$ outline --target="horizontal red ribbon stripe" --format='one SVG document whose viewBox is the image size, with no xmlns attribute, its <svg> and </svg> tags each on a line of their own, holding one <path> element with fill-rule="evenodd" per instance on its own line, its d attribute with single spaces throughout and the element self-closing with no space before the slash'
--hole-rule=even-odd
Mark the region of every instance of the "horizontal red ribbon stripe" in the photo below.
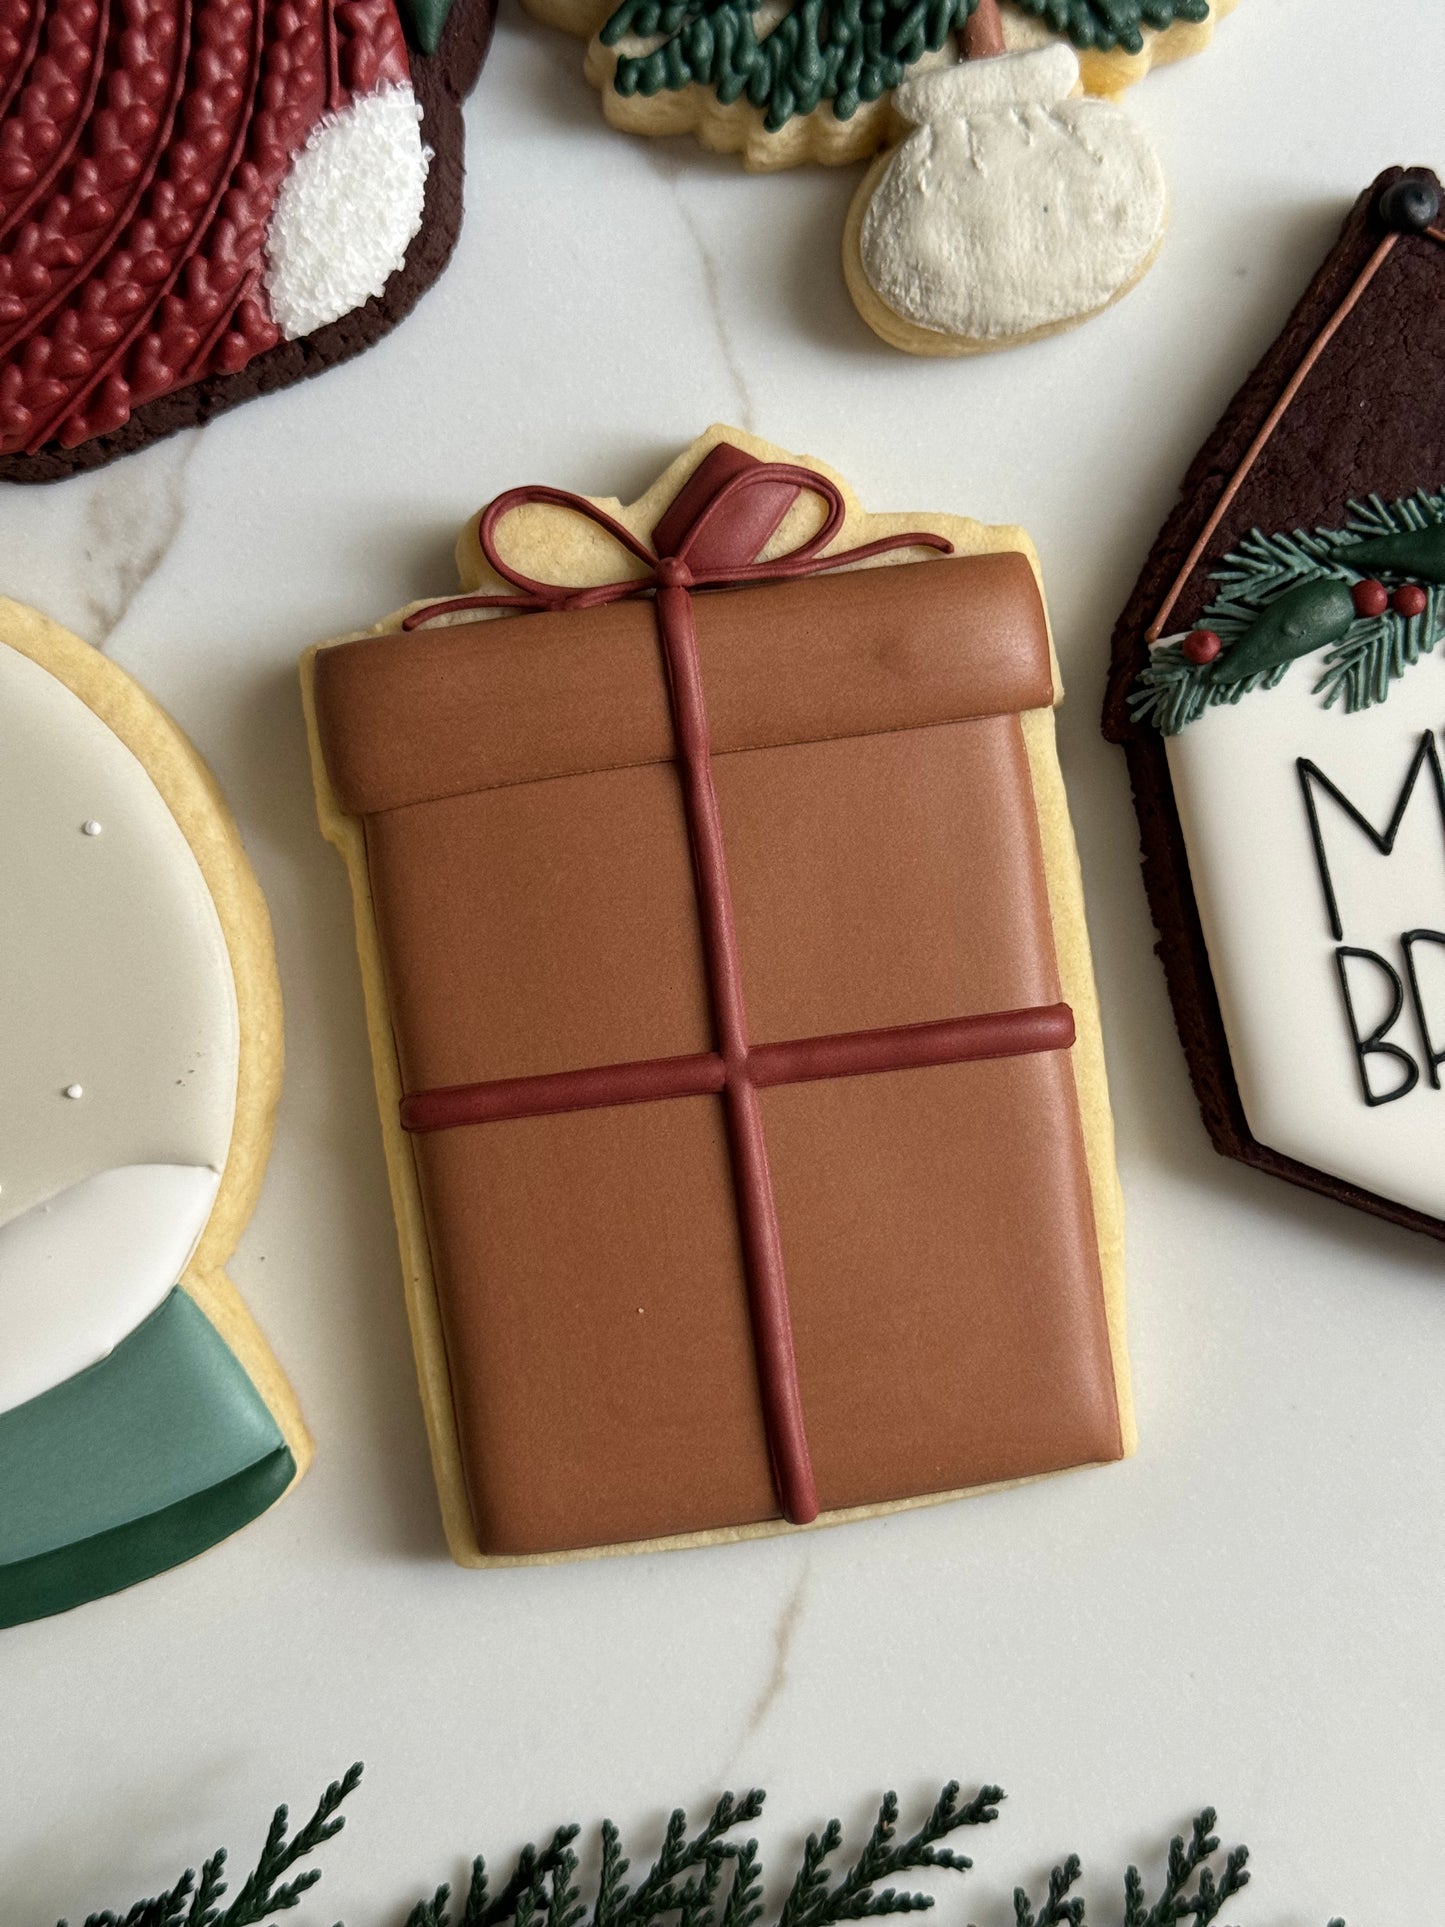
<svg viewBox="0 0 1445 1927">
<path fill-rule="evenodd" d="M 745 1076 L 757 1088 L 1068 1049 L 1076 1037 L 1071 1007 L 1063 1003 L 1020 1010 L 760 1045 L 748 1050 Z M 402 1099 L 401 1122 L 408 1132 L 421 1133 L 470 1125 L 722 1092 L 726 1082 L 725 1061 L 713 1052 L 428 1090 Z"/>
<path fill-rule="evenodd" d="M 1037 1053 L 1071 1047 L 1075 1038 L 1074 1014 L 1066 1003 L 1021 1010 L 755 1046 L 748 1054 L 748 1071 L 752 1082 L 761 1087 Z"/>
<path fill-rule="evenodd" d="M 723 1059 L 712 1052 L 665 1059 L 648 1060 L 435 1089 L 402 1098 L 401 1123 L 408 1132 L 423 1133 L 462 1126 L 721 1092 L 727 1079 Z"/>
</svg>

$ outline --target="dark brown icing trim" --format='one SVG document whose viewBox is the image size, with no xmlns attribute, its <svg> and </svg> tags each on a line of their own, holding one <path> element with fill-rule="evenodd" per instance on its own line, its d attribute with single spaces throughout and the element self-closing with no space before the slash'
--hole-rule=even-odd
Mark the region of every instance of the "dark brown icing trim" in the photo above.
<svg viewBox="0 0 1445 1927">
<path fill-rule="evenodd" d="M 1283 528 L 1341 521 L 1349 500 L 1375 492 L 1387 497 L 1445 481 L 1445 265 L 1437 232 L 1388 224 L 1380 209 L 1398 182 L 1419 179 L 1438 197 L 1441 185 L 1430 170 L 1393 168 L 1381 174 L 1350 211 L 1337 241 L 1272 347 L 1243 385 L 1185 476 L 1178 505 L 1163 528 L 1114 633 L 1103 723 L 1105 737 L 1125 748 L 1139 822 L 1143 875 L 1176 1023 L 1207 1133 L 1219 1154 L 1409 1229 L 1445 1240 L 1445 1223 L 1329 1176 L 1258 1143 L 1249 1129 L 1240 1103 L 1171 785 L 1164 742 L 1155 730 L 1131 722 L 1127 700 L 1147 654 L 1146 633 L 1177 582 L 1172 626 L 1186 628 L 1207 602 L 1209 572 L 1252 526 Z M 1318 379 L 1295 387 L 1288 406 L 1287 437 L 1272 433 L 1245 468 L 1250 451 L 1304 362 L 1313 367 L 1331 353 L 1348 353 L 1337 381 L 1329 361 Z"/>
</svg>

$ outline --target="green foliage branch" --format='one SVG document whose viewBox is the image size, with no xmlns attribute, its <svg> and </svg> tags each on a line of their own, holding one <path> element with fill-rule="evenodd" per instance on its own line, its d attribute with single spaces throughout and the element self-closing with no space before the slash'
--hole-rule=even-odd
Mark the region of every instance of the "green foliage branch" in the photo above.
<svg viewBox="0 0 1445 1927">
<path fill-rule="evenodd" d="M 602 26 L 600 39 L 609 47 L 630 36 L 659 43 L 619 57 L 613 83 L 620 95 L 648 97 L 698 84 L 711 88 L 723 106 L 744 98 L 764 112 L 766 129 L 775 133 L 796 115 L 807 115 L 826 102 L 840 121 L 901 83 L 912 63 L 944 47 L 976 8 L 979 0 L 791 0 L 780 16 L 768 0 L 623 0 Z M 1143 30 L 1205 20 L 1211 0 L 1015 0 L 1020 7 L 1081 49 L 1141 51 Z"/>
<path fill-rule="evenodd" d="M 558 1827 L 545 1845 L 527 1845 L 495 1893 L 483 1857 L 474 1859 L 465 1892 L 455 1899 L 448 1883 L 411 1908 L 405 1927 L 671 1927 L 754 1927 L 763 1917 L 763 1874 L 757 1841 L 734 1836 L 762 1812 L 765 1794 L 721 1795 L 704 1827 L 690 1836 L 684 1811 L 672 1812 L 658 1857 L 634 1886 L 617 1827 L 604 1820 L 596 1894 L 589 1907 L 578 1880 L 577 1825 Z M 845 1841 L 837 1819 L 806 1839 L 797 1873 L 772 1927 L 826 1927 L 931 1909 L 934 1897 L 891 1883 L 928 1869 L 968 1872 L 974 1862 L 943 1842 L 961 1830 L 995 1822 L 1004 1792 L 988 1784 L 963 1801 L 958 1783 L 950 1782 L 916 1831 L 899 1838 L 899 1799 L 888 1792 L 861 1852 L 843 1869 L 833 1864 Z M 321 1876 L 314 1867 L 288 1878 L 294 1866 L 341 1830 L 339 1808 L 362 1778 L 359 1763 L 327 1789 L 311 1818 L 290 1838 L 287 1807 L 278 1807 L 256 1866 L 224 1912 L 223 1849 L 161 1896 L 137 1903 L 124 1915 L 108 1911 L 89 1916 L 84 1927 L 253 1927 L 292 1909 Z M 1175 1927 L 1186 1920 L 1210 1927 L 1250 1880 L 1246 1847 L 1229 1848 L 1220 1866 L 1215 1810 L 1207 1807 L 1170 1846 L 1162 1889 L 1151 1904 L 1137 1867 L 1126 1869 L 1121 1927 Z M 1053 1867 L 1037 1909 L 1022 1886 L 1012 1895 L 1016 1927 L 1090 1927 L 1077 1855 Z"/>
<path fill-rule="evenodd" d="M 1333 577 L 1354 583 L 1367 578 L 1365 571 L 1340 561 L 1339 552 L 1363 540 L 1416 533 L 1445 524 L 1445 492 L 1421 491 L 1387 504 L 1378 495 L 1349 505 L 1345 527 L 1266 535 L 1256 529 L 1248 534 L 1212 575 L 1219 591 L 1196 625 L 1216 631 L 1227 651 L 1283 593 L 1308 582 Z M 1341 703 L 1350 714 L 1384 702 L 1397 680 L 1445 638 L 1445 585 L 1423 584 L 1427 603 L 1421 615 L 1407 619 L 1391 606 L 1382 616 L 1355 620 L 1346 636 L 1326 652 L 1315 688 L 1325 708 Z M 1291 666 L 1288 662 L 1228 684 L 1214 680 L 1209 666 L 1193 666 L 1184 657 L 1180 640 L 1156 645 L 1129 701 L 1132 716 L 1168 735 L 1176 734 L 1211 707 L 1235 703 L 1259 689 L 1277 687 Z M 1407 571 L 1382 568 L 1369 570 L 1388 585 L 1412 578 Z"/>
<path fill-rule="evenodd" d="M 1178 22 L 1199 23 L 1208 18 L 1211 0 L 1013 0 L 1015 4 L 1057 32 L 1064 34 L 1081 50 L 1139 52 L 1143 44 L 1142 31 L 1146 28 L 1164 30 Z"/>
<path fill-rule="evenodd" d="M 791 119 L 829 102 L 837 119 L 849 120 L 862 102 L 874 100 L 901 83 L 910 65 L 944 46 L 979 4 L 977 0 L 796 0 L 775 24 L 758 31 L 763 0 L 624 0 L 601 28 L 601 40 L 609 46 L 628 36 L 660 40 L 656 48 L 620 56 L 613 83 L 620 94 L 651 96 L 697 83 L 710 87 L 724 106 L 743 98 L 765 112 L 765 127 L 775 133 Z"/>
<path fill-rule="evenodd" d="M 135 1903 L 123 1916 L 108 1910 L 87 1916 L 85 1927 L 253 1927 L 293 1908 L 321 1877 L 321 1869 L 312 1867 L 287 1880 L 292 1868 L 339 1832 L 345 1823 L 338 1810 L 360 1781 L 363 1769 L 359 1761 L 326 1789 L 311 1816 L 294 1836 L 289 1836 L 289 1808 L 283 1804 L 276 1809 L 256 1866 L 246 1877 L 231 1904 L 222 1910 L 220 1903 L 227 1890 L 224 1874 L 227 1850 L 221 1847 L 204 1863 L 199 1877 L 189 1868 L 169 1891 L 159 1896 Z"/>
</svg>

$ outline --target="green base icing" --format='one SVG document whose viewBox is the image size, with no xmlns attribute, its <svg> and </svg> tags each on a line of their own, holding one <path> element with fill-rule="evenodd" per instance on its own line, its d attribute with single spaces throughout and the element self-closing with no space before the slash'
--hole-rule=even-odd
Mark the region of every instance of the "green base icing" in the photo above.
<svg viewBox="0 0 1445 1927">
<path fill-rule="evenodd" d="M 229 1480 L 165 1510 L 31 1560 L 0 1569 L 0 1629 L 51 1615 L 92 1599 L 113 1593 L 186 1561 L 244 1526 L 275 1502 L 295 1478 L 295 1461 L 285 1446 Z"/>
<path fill-rule="evenodd" d="M 275 1501 L 295 1477 L 295 1462 L 263 1400 L 233 1354 L 188 1295 L 176 1288 L 161 1307 L 103 1361 L 0 1417 L 0 1628 L 44 1616 L 133 1584 L 192 1557 L 244 1525 Z"/>
<path fill-rule="evenodd" d="M 427 55 L 434 55 L 438 49 L 442 33 L 453 4 L 453 0 L 397 0 L 399 14 L 408 39 L 419 51 Z"/>
</svg>

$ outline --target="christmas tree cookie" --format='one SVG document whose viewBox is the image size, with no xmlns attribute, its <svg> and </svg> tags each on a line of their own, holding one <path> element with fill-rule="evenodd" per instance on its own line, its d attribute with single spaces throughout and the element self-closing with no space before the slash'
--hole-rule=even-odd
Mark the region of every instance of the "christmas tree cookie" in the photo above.
<svg viewBox="0 0 1445 1927">
<path fill-rule="evenodd" d="M 846 163 L 882 152 L 861 184 L 849 214 L 843 249 L 846 284 L 864 320 L 888 344 L 925 356 L 955 356 L 1015 345 L 1067 328 L 1112 304 L 1146 273 L 1164 238 L 1168 201 L 1162 169 L 1143 131 L 1110 99 L 1152 64 L 1202 47 L 1234 0 L 1027 0 L 1013 8 L 994 0 L 941 0 L 929 9 L 890 0 L 850 0 L 824 9 L 812 0 L 625 0 L 611 13 L 587 0 L 527 0 L 538 16 L 590 38 L 586 68 L 614 125 L 643 134 L 693 133 L 707 148 L 740 153 L 749 169 L 769 170 L 811 161 Z"/>
<path fill-rule="evenodd" d="M 1221 1153 L 1414 1228 L 1445 1238 L 1445 358 L 1445 219 L 1434 175 L 1394 169 L 1371 187 L 1283 332 L 1199 456 L 1118 628 L 1105 731 L 1127 748 L 1143 837 L 1146 877 L 1179 1028 L 1211 1138 Z"/>
<path fill-rule="evenodd" d="M 957 60 L 957 42 L 980 5 L 989 13 L 997 0 L 941 0 L 923 9 L 904 0 L 846 0 L 825 9 L 814 0 L 540 0 L 525 0 L 535 17 L 589 41 L 585 67 L 612 125 L 644 135 L 691 133 L 707 148 L 742 154 L 747 168 L 764 171 L 812 161 L 840 164 L 866 158 L 899 136 L 890 96 L 905 80 Z M 1082 85 L 1091 93 L 1114 96 L 1158 64 L 1201 50 L 1236 0 L 1005 0 L 1001 29 L 1009 51 L 1063 42 L 1077 54 Z"/>
<path fill-rule="evenodd" d="M 348 862 L 412 1325 L 449 1539 L 468 1565 L 776 1531 L 1121 1457 L 1133 1443 L 1123 1333 L 1120 1208 L 1079 874 L 1054 746 L 1055 665 L 1031 551 L 1023 534 L 944 515 L 870 515 L 823 464 L 715 427 L 631 505 L 531 487 L 504 493 L 462 534 L 462 597 L 423 604 L 309 657 L 304 676 L 322 826 Z"/>
<path fill-rule="evenodd" d="M 266 910 L 230 817 L 196 752 L 157 705 L 112 662 L 34 612 L 0 600 L 0 897 L 0 1029 L 8 1042 L 0 1109 L 0 1626 L 43 1616 L 127 1586 L 203 1551 L 274 1503 L 303 1472 L 311 1451 L 294 1399 L 222 1268 L 251 1210 L 264 1172 L 281 1072 L 281 1012 Z"/>
<path fill-rule="evenodd" d="M 355 354 L 404 316 L 445 265 L 461 223 L 462 99 L 478 75 L 491 29 L 492 0 L 325 0 L 131 0 L 122 14 L 90 0 L 13 0 L 0 14 L 0 479 L 49 480 L 95 465 Z"/>
</svg>

